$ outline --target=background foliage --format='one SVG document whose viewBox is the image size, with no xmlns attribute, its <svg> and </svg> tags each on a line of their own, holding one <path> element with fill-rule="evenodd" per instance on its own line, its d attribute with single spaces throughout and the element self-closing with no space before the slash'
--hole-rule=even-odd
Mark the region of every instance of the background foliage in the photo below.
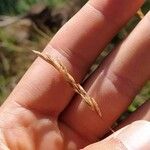
<svg viewBox="0 0 150 150">
<path fill-rule="evenodd" d="M 33 18 L 24 18 L 12 24 L 4 27 L 0 28 L 0 103 L 2 103 L 6 98 L 14 87 L 35 58 L 30 51 L 32 49 L 40 50 L 44 48 L 47 42 L 48 42 L 58 29 L 59 25 L 55 30 L 51 30 L 51 26 L 45 30 L 37 28 L 39 21 L 35 27 L 33 23 L 34 22 Z M 38 3 L 44 4 L 50 8 L 51 8 L 52 14 L 58 15 L 58 13 L 60 18 L 61 16 L 61 21 L 66 20 L 64 19 L 70 15 L 70 10 L 72 15 L 87 1 L 85 0 L 75 0 L 72 2 L 65 0 L 0 0 L 0 16 L 21 16 L 27 14 L 31 11 L 32 6 Z M 136 15 L 116 36 L 112 41 L 105 51 L 98 59 L 94 65 L 96 66 L 111 50 L 111 49 L 128 35 L 137 24 L 141 20 Z M 133 111 L 143 103 L 150 98 L 150 81 L 144 87 L 140 93 L 136 97 L 134 102 L 129 108 L 129 112 Z M 143 6 L 142 10 L 145 14 L 150 8 L 150 0 L 147 0 Z M 57 20 L 55 18 L 59 18 L 54 16 L 54 24 L 55 22 L 57 26 Z M 70 3 L 74 3 L 71 6 Z M 92 70 L 94 70 L 92 66 Z M 60 24 L 60 19 L 59 22 Z"/>
<path fill-rule="evenodd" d="M 49 6 L 55 6 L 53 7 L 60 5 L 61 5 L 67 1 L 65 0 L 0 0 L 0 14 L 2 14 L 7 15 L 5 14 L 11 15 L 15 15 L 25 13 L 30 10 L 31 6 L 37 3 L 43 3 Z"/>
</svg>

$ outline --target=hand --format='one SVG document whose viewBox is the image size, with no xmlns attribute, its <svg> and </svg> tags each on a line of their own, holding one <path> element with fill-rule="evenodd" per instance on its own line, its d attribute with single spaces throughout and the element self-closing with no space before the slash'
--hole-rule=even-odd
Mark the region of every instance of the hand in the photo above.
<svg viewBox="0 0 150 150">
<path fill-rule="evenodd" d="M 12 150 L 74 150 L 82 148 L 85 150 L 107 149 L 111 150 L 115 149 L 130 149 L 135 150 L 139 149 L 146 150 L 150 149 L 149 141 L 150 137 L 150 123 L 146 121 L 136 122 L 118 131 L 102 141 L 101 140 L 108 131 L 108 127 L 112 125 L 116 120 L 127 108 L 138 91 L 150 77 L 150 12 L 145 17 L 134 30 L 105 60 L 98 69 L 83 85 L 89 95 L 95 99 L 102 111 L 103 120 L 84 103 L 80 96 L 76 96 L 72 89 L 64 80 L 61 74 L 50 65 L 41 59 L 39 57 L 29 69 L 0 109 L 0 127 L 1 149 L 7 147 Z M 60 30 L 54 37 L 43 52 L 48 52 L 52 57 L 60 60 L 67 68 L 77 82 L 81 82 L 89 68 L 98 55 L 104 48 L 119 30 L 135 13 L 142 4 L 144 0 L 136 0 L 132 1 L 128 0 L 91 0 L 66 24 Z M 149 101 L 118 128 L 125 126 L 136 120 L 150 120 Z M 91 144 L 98 141 L 96 144 Z"/>
</svg>

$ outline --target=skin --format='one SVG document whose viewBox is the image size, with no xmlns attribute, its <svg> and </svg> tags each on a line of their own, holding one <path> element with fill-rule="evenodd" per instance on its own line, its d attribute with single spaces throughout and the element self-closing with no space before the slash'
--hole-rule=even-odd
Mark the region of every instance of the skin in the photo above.
<svg viewBox="0 0 150 150">
<path fill-rule="evenodd" d="M 95 99 L 102 111 L 104 121 L 97 116 L 97 114 L 90 110 L 88 106 L 83 102 L 79 96 L 73 95 L 75 94 L 71 88 L 64 80 L 62 76 L 50 65 L 41 59 L 37 58 L 7 99 L 0 109 L 0 131 L 1 147 L 5 145 L 12 150 L 64 150 L 75 150 L 84 148 L 84 150 L 109 149 L 129 149 L 130 146 L 134 149 L 139 149 L 132 145 L 137 145 L 144 150 L 149 149 L 147 141 L 150 141 L 150 135 L 146 134 L 150 126 L 148 121 L 150 120 L 149 102 L 144 105 L 127 120 L 117 128 L 126 127 L 118 131 L 102 141 L 100 141 L 108 131 L 108 127 L 112 125 L 115 121 L 126 109 L 146 81 L 150 79 L 150 67 L 149 63 L 150 57 L 150 12 L 145 17 L 125 40 L 119 45 L 113 51 L 105 60 L 98 69 L 83 85 L 89 95 Z M 92 63 L 119 30 L 136 12 L 143 3 L 143 0 L 133 0 L 135 1 L 126 0 L 122 1 L 118 0 L 90 0 L 71 20 L 60 29 L 44 50 L 44 52 L 48 52 L 53 57 L 60 60 L 67 68 L 77 82 L 81 82 Z M 137 137 L 141 137 L 142 134 L 143 139 L 135 143 L 126 139 Z M 146 120 L 133 123 L 131 123 L 137 120 Z"/>
</svg>

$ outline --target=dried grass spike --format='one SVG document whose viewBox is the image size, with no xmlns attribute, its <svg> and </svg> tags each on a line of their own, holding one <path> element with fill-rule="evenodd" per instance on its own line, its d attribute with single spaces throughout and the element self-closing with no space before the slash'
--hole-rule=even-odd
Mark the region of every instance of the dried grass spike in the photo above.
<svg viewBox="0 0 150 150">
<path fill-rule="evenodd" d="M 90 97 L 81 85 L 77 83 L 76 82 L 72 76 L 70 75 L 65 66 L 64 66 L 59 62 L 55 60 L 47 53 L 44 54 L 37 51 L 32 50 L 34 51 L 33 52 L 43 59 L 50 64 L 61 73 L 69 85 L 73 88 L 75 92 L 79 94 L 89 107 L 99 115 L 99 117 L 102 117 L 102 114 L 99 107 L 97 103 L 94 99 Z"/>
</svg>

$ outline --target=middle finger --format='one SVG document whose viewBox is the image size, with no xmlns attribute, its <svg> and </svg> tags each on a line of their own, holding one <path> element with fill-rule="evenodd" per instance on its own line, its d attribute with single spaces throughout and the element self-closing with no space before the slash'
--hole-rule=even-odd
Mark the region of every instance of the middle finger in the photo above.
<svg viewBox="0 0 150 150">
<path fill-rule="evenodd" d="M 150 16 L 150 12 L 146 16 L 139 24 L 135 29 L 119 47 L 107 58 L 96 72 L 84 85 L 85 88 L 88 92 L 98 103 L 100 108 L 101 108 L 104 121 L 101 120 L 97 114 L 89 109 L 79 96 L 75 97 L 69 107 L 65 111 L 62 117 L 63 122 L 67 124 L 71 128 L 78 133 L 87 139 L 91 141 L 95 141 L 98 137 L 102 137 L 113 123 L 125 110 L 131 102 L 133 98 L 141 87 L 150 77 Z"/>
</svg>

